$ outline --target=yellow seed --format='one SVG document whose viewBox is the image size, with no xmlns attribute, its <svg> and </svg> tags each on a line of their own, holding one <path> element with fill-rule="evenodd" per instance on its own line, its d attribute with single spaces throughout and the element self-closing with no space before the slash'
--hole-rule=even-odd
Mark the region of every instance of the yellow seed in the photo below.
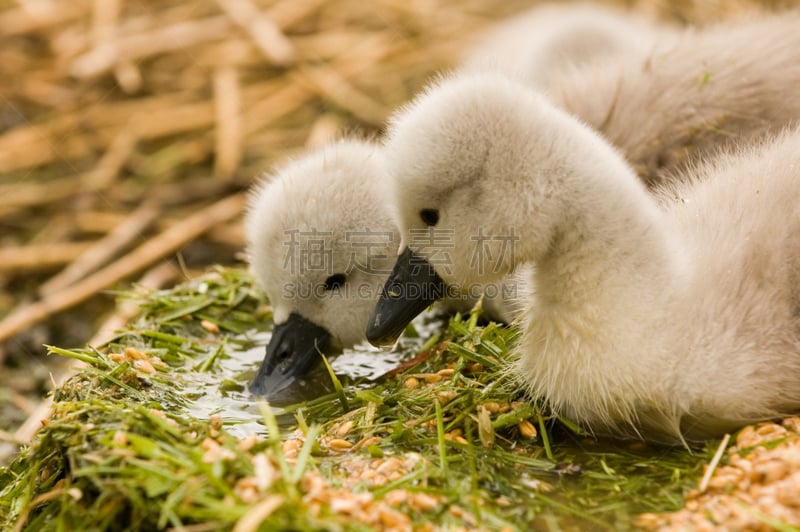
<svg viewBox="0 0 800 532">
<path fill-rule="evenodd" d="M 335 431 L 334 433 L 337 437 L 342 438 L 354 427 L 354 423 L 352 420 L 348 420 L 340 425 Z"/>
<path fill-rule="evenodd" d="M 202 449 L 207 451 L 212 449 L 217 448 L 220 446 L 218 442 L 210 438 L 205 438 L 203 442 L 201 443 L 201 447 Z"/>
<path fill-rule="evenodd" d="M 797 433 L 800 433 L 800 417 L 795 416 L 783 419 L 782 425 L 787 428 Z"/>
<path fill-rule="evenodd" d="M 290 439 L 285 441 L 281 444 L 283 453 L 286 458 L 295 458 L 298 456 L 299 452 L 303 445 L 303 441 L 299 439 Z"/>
<path fill-rule="evenodd" d="M 483 404 L 483 408 L 484 408 L 491 413 L 496 413 L 500 411 L 500 404 L 496 402 L 487 402 Z"/>
<path fill-rule="evenodd" d="M 370 437 L 367 437 L 359 441 L 355 446 L 359 448 L 366 447 L 380 443 L 383 439 L 375 435 Z"/>
<path fill-rule="evenodd" d="M 458 518 L 462 518 L 466 515 L 466 511 L 461 506 L 454 504 L 449 507 L 450 514 L 451 513 L 454 517 Z"/>
<path fill-rule="evenodd" d="M 537 431 L 534 425 L 528 420 L 523 420 L 519 422 L 518 426 L 520 433 L 524 438 L 529 439 L 534 439 L 537 435 Z"/>
<path fill-rule="evenodd" d="M 425 380 L 428 383 L 434 383 L 438 382 L 442 380 L 442 376 L 438 374 L 424 374 L 422 375 L 421 375 Z"/>
<path fill-rule="evenodd" d="M 218 414 L 212 414 L 209 418 L 209 424 L 212 429 L 217 430 L 221 429 L 221 428 L 223 424 L 221 416 Z"/>
<path fill-rule="evenodd" d="M 336 438 L 338 439 L 333 439 L 328 442 L 328 447 L 332 450 L 338 452 L 343 452 L 348 450 L 352 448 L 353 444 L 346 440 Z"/>
<path fill-rule="evenodd" d="M 658 514 L 650 513 L 639 514 L 635 521 L 635 524 L 640 527 L 648 529 L 654 529 L 660 524 L 661 518 Z"/>
<path fill-rule="evenodd" d="M 429 511 L 434 509 L 439 506 L 439 501 L 436 497 L 423 493 L 416 493 L 411 496 L 411 501 L 410 503 L 413 508 L 418 511 Z"/>
<path fill-rule="evenodd" d="M 750 447 L 756 444 L 755 430 L 752 425 L 748 425 L 742 429 L 739 433 L 737 437 L 736 445 L 739 449 Z"/>
<path fill-rule="evenodd" d="M 392 506 L 397 506 L 406 502 L 408 498 L 408 492 L 403 489 L 395 489 L 390 491 L 383 497 L 383 501 Z"/>
<path fill-rule="evenodd" d="M 153 356 L 149 359 L 151 363 L 151 364 L 159 366 L 165 368 L 169 366 L 158 357 L 157 356 Z"/>
<path fill-rule="evenodd" d="M 413 389 L 418 388 L 420 384 L 419 380 L 413 377 L 409 377 L 404 383 L 404 387 L 408 389 Z"/>
<path fill-rule="evenodd" d="M 410 518 L 404 514 L 388 508 L 380 508 L 379 515 L 380 522 L 384 527 L 396 529 L 401 529 L 410 528 Z"/>
<path fill-rule="evenodd" d="M 769 422 L 767 423 L 763 423 L 759 425 L 756 429 L 756 433 L 760 435 L 770 435 L 774 433 L 778 433 L 782 434 L 784 432 L 782 428 L 778 425 L 774 423 Z"/>
<path fill-rule="evenodd" d="M 332 498 L 329 504 L 331 511 L 335 513 L 341 513 L 352 514 L 358 510 L 358 505 L 356 500 L 342 496 Z"/>
<path fill-rule="evenodd" d="M 455 430 L 444 434 L 444 439 L 450 441 L 455 441 L 457 437 L 461 437 L 461 432 L 459 428 Z"/>
<path fill-rule="evenodd" d="M 380 474 L 390 474 L 400 469 L 402 465 L 401 460 L 395 457 L 393 457 L 386 460 L 377 467 L 376 471 Z"/>
<path fill-rule="evenodd" d="M 253 479 L 249 477 L 240 480 L 235 487 L 234 491 L 241 501 L 247 504 L 255 503 L 259 498 L 258 490 Z"/>
<path fill-rule="evenodd" d="M 457 397 L 458 393 L 453 390 L 445 390 L 437 393 L 437 398 L 441 404 L 446 404 Z"/>
<path fill-rule="evenodd" d="M 200 324 L 202 328 L 209 332 L 213 334 L 218 334 L 220 331 L 219 327 L 216 323 L 206 320 L 201 320 Z"/>
<path fill-rule="evenodd" d="M 447 368 L 440 370 L 436 373 L 442 377 L 450 377 L 454 375 L 456 371 L 452 368 Z"/>
<path fill-rule="evenodd" d="M 766 484 L 772 484 L 784 478 L 788 473 L 788 468 L 787 464 L 781 461 L 773 459 L 759 464 L 755 466 L 751 474 L 751 481 Z"/>
<path fill-rule="evenodd" d="M 470 373 L 479 373 L 483 372 L 484 368 L 482 364 L 475 362 L 477 363 L 472 363 L 467 366 L 467 370 L 468 369 Z"/>
<path fill-rule="evenodd" d="M 800 490 L 797 485 L 789 485 L 783 484 L 777 486 L 776 494 L 776 498 L 778 502 L 785 506 L 796 508 L 800 507 Z"/>
<path fill-rule="evenodd" d="M 238 446 L 241 451 L 246 452 L 253 448 L 259 442 L 259 438 L 255 435 L 249 435 L 240 441 Z"/>
<path fill-rule="evenodd" d="M 127 358 L 124 354 L 120 353 L 112 353 L 108 355 L 108 358 L 118 363 L 121 363 L 127 360 Z"/>
<path fill-rule="evenodd" d="M 134 360 L 133 365 L 136 369 L 144 373 L 152 374 L 156 372 L 155 368 L 152 365 L 148 360 Z"/>
<path fill-rule="evenodd" d="M 148 358 L 146 355 L 135 348 L 131 347 L 127 347 L 124 352 L 125 356 L 129 359 L 136 360 L 142 360 Z"/>
</svg>

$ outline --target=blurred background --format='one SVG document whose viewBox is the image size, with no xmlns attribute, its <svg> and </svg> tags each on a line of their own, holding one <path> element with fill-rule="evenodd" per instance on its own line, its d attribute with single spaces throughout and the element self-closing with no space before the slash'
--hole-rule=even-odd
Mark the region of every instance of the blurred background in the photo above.
<svg viewBox="0 0 800 532">
<path fill-rule="evenodd" d="M 493 22 L 536 4 L 532 0 L 41 0 L 0 0 L 0 439 L 13 440 L 15 430 L 31 414 L 49 389 L 62 361 L 45 357 L 43 343 L 69 347 L 101 342 L 136 311 L 135 305 L 114 301 L 119 289 L 167 287 L 199 274 L 216 264 L 244 266 L 242 220 L 248 188 L 265 169 L 304 149 L 346 134 L 377 135 L 390 111 L 413 95 L 435 72 L 453 65 L 476 36 Z M 699 25 L 793 4 L 788 1 L 726 0 L 618 0 L 604 3 L 635 9 L 674 23 Z"/>
</svg>

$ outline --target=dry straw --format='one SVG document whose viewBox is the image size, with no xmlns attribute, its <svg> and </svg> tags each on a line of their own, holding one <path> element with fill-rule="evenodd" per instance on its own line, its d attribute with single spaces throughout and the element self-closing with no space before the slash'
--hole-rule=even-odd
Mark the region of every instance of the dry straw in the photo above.
<svg viewBox="0 0 800 532">
<path fill-rule="evenodd" d="M 0 300 L 0 316 L 20 305 L 0 328 L 0 343 L 31 325 L 96 294 L 88 290 L 78 298 L 64 298 L 61 291 L 91 275 L 114 258 L 133 252 L 134 237 L 146 238 L 173 225 L 189 213 L 202 211 L 226 194 L 241 191 L 272 161 L 347 131 L 375 131 L 394 108 L 409 98 L 433 73 L 454 63 L 472 37 L 493 20 L 532 5 L 531 1 L 451 0 L 398 1 L 320 0 L 180 0 L 126 2 L 121 0 L 30 1 L 0 2 L 0 76 L 7 81 L 0 88 L 0 224 L 4 229 L 0 252 L 0 289 L 11 296 Z M 685 2 L 642 2 L 635 7 L 674 20 L 706 21 L 734 15 L 757 4 L 751 1 Z M 208 243 L 227 239 L 225 248 L 214 247 L 211 262 L 230 262 L 242 243 L 239 216 L 233 213 L 216 227 L 216 238 L 203 228 Z M 34 278 L 47 289 L 53 311 L 33 313 L 23 306 L 24 294 L 16 281 Z M 176 251 L 173 239 L 147 261 L 88 284 L 101 291 Z M 160 224 L 121 229 L 131 218 L 140 222 L 137 206 L 147 201 Z M 88 229 L 78 222 L 89 219 L 114 220 Z M 177 242 L 178 248 L 199 236 L 190 230 Z M 46 276 L 63 267 L 68 269 L 48 283 Z M 37 317 L 18 322 L 20 314 Z M 610 2 L 633 6 L 639 2 Z"/>
</svg>

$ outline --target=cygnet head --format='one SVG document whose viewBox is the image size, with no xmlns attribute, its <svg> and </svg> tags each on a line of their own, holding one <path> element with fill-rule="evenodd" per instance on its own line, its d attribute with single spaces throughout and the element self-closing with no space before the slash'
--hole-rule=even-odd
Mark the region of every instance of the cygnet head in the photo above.
<svg viewBox="0 0 800 532">
<path fill-rule="evenodd" d="M 386 195 L 401 234 L 400 257 L 386 285 L 385 294 L 374 311 L 366 337 L 377 346 L 395 341 L 413 313 L 391 295 L 414 290 L 422 282 L 434 288 L 417 291 L 447 293 L 442 287 L 466 289 L 473 283 L 488 284 L 513 271 L 519 264 L 543 256 L 574 205 L 568 190 L 584 185 L 576 175 L 596 171 L 590 164 L 598 159 L 585 151 L 605 151 L 618 171 L 627 172 L 624 162 L 593 132 L 553 106 L 529 88 L 494 74 L 456 76 L 431 87 L 392 119 L 383 150 L 390 175 Z M 526 234 L 521 234 L 523 221 Z"/>
<path fill-rule="evenodd" d="M 377 182 L 382 181 L 386 172 L 379 147 L 369 143 L 351 140 L 337 142 L 292 161 L 269 176 L 253 191 L 245 223 L 251 267 L 272 305 L 275 328 L 262 365 L 250 388 L 253 393 L 271 398 L 310 371 L 321 359 L 319 353 L 332 354 L 364 340 L 364 329 L 377 296 L 396 257 L 398 238 L 390 218 L 378 201 Z"/>
</svg>

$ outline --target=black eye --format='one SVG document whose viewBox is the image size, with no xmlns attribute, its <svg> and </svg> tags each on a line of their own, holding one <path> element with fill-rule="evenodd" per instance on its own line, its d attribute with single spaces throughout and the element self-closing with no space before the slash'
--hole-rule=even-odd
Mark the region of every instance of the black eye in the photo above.
<svg viewBox="0 0 800 532">
<path fill-rule="evenodd" d="M 434 209 L 422 209 L 419 214 L 423 222 L 428 226 L 434 226 L 438 223 L 439 219 L 439 214 L 438 210 Z"/>
<path fill-rule="evenodd" d="M 346 275 L 343 273 L 338 273 L 330 276 L 325 280 L 324 285 L 325 290 L 328 291 L 337 289 L 341 288 L 344 284 L 346 280 Z"/>
</svg>

